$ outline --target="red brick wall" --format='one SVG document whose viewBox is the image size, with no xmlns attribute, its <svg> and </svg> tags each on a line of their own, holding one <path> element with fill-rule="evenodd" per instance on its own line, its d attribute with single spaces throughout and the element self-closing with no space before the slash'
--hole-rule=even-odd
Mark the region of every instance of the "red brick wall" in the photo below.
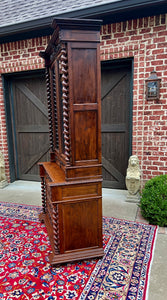
<svg viewBox="0 0 167 300">
<path fill-rule="evenodd" d="M 156 16 L 106 25 L 102 27 L 101 34 L 101 60 L 108 60 L 134 57 L 133 82 L 133 147 L 132 152 L 139 156 L 143 182 L 156 175 L 167 172 L 167 24 L 167 15 Z M 9 43 L 0 46 L 0 72 L 1 74 L 25 71 L 44 68 L 43 61 L 39 56 L 39 51 L 44 50 L 48 42 L 49 37 L 43 37 L 39 38 Z M 6 127 L 4 101 L 2 83 L 2 79 L 0 75 L 0 150 L 4 155 L 6 167 L 6 174 L 9 181 L 10 181 L 8 153 L 7 136 Z M 154 69 L 157 73 L 158 77 L 161 78 L 160 97 L 160 101 L 146 101 L 145 92 L 145 81 Z"/>
<path fill-rule="evenodd" d="M 111 60 L 131 57 L 134 59 L 133 80 L 133 141 L 132 152 L 139 157 L 142 174 L 142 181 L 143 183 L 155 175 L 163 174 L 167 172 L 167 15 L 162 15 L 158 16 L 155 16 L 106 25 L 102 27 L 101 34 L 101 60 Z M 154 101 L 146 101 L 145 90 L 146 88 L 145 81 L 154 69 L 157 73 L 158 77 L 161 78 L 160 95 L 160 99 L 158 102 Z"/>
<path fill-rule="evenodd" d="M 44 51 L 48 42 L 49 37 L 42 37 L 38 38 L 21 41 L 17 41 L 0 45 L 0 75 L 3 74 L 11 73 L 15 72 L 26 71 L 44 68 L 43 59 L 39 57 L 39 52 Z M 9 164 L 7 137 L 6 124 L 4 100 L 3 91 L 2 80 L 2 76 L 0 76 L 0 150 L 3 154 L 5 162 L 6 170 L 6 174 L 8 181 L 10 181 Z"/>
</svg>

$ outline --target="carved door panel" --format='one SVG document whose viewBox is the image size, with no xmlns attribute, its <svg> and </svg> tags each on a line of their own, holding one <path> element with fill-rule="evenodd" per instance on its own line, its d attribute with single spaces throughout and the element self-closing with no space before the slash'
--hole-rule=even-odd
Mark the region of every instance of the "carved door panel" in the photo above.
<svg viewBox="0 0 167 300">
<path fill-rule="evenodd" d="M 128 160 L 130 152 L 130 91 L 131 69 L 128 65 L 124 67 L 120 67 L 116 66 L 112 67 L 107 65 L 107 67 L 102 66 L 102 125 L 102 153 L 103 175 L 103 187 L 123 189 L 125 188 L 125 179 L 126 171 L 128 164 Z"/>
<path fill-rule="evenodd" d="M 39 168 L 37 164 L 40 161 L 49 160 L 49 138 L 48 121 L 47 102 L 45 80 L 44 76 L 32 77 L 26 77 L 22 77 L 17 79 L 15 77 L 12 81 L 11 86 L 11 109 L 13 117 L 13 137 L 14 143 L 15 165 L 16 179 L 31 180 L 39 180 Z"/>
</svg>

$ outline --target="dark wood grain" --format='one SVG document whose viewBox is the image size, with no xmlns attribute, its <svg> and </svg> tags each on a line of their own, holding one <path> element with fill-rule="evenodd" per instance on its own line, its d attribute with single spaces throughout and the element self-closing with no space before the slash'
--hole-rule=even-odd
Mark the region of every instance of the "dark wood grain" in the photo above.
<svg viewBox="0 0 167 300">
<path fill-rule="evenodd" d="M 24 76 L 21 78 L 16 79 L 12 81 L 13 98 L 13 105 L 13 111 L 14 115 L 13 124 L 13 133 L 15 136 L 15 152 L 16 174 L 16 179 L 31 180 L 40 180 L 38 173 L 38 167 L 37 163 L 41 160 L 49 160 L 49 150 L 50 148 L 48 132 L 49 132 L 48 119 L 48 114 L 46 96 L 46 87 L 44 77 L 36 77 L 32 78 Z"/>
<path fill-rule="evenodd" d="M 102 169 L 103 179 L 103 187 L 125 189 L 125 180 L 126 170 L 128 165 L 130 137 L 130 91 L 131 69 L 129 65 L 125 67 L 121 65 L 121 67 L 108 65 L 102 69 L 101 83 L 102 87 L 102 141 L 103 171 Z"/>
<path fill-rule="evenodd" d="M 74 20 L 61 20 L 54 21 L 55 30 L 50 42 L 46 50 L 42 55 L 45 59 L 47 70 L 48 97 L 50 138 L 51 144 L 51 162 L 40 163 L 40 174 L 42 181 L 42 198 L 43 212 L 40 216 L 40 220 L 45 222 L 52 249 L 50 260 L 51 265 L 95 257 L 99 257 L 103 256 L 102 234 L 102 177 L 101 154 L 101 126 L 100 73 L 99 42 L 99 35 L 100 21 Z M 90 25 L 92 21 L 92 29 Z"/>
</svg>

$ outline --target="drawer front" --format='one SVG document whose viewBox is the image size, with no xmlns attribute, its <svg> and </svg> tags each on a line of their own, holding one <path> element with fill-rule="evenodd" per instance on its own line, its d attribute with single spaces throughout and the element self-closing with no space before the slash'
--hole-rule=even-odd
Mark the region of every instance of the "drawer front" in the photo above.
<svg viewBox="0 0 167 300">
<path fill-rule="evenodd" d="M 97 196 L 99 193 L 99 183 L 92 183 L 88 184 L 80 184 L 76 185 L 64 186 L 62 190 L 62 199 L 75 198 L 84 198 L 90 196 Z"/>
</svg>

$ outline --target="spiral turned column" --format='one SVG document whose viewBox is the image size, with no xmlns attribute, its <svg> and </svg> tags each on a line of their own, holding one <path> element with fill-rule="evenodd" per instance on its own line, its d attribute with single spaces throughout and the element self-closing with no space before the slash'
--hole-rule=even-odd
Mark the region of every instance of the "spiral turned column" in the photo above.
<svg viewBox="0 0 167 300">
<path fill-rule="evenodd" d="M 62 75 L 62 92 L 63 110 L 63 129 L 64 139 L 65 153 L 66 161 L 69 165 L 70 164 L 71 154 L 70 140 L 69 123 L 69 92 L 68 73 L 68 62 L 67 53 L 65 45 L 62 48 L 61 53 L 61 57 Z"/>
<path fill-rule="evenodd" d="M 49 133 L 50 145 L 52 152 L 54 148 L 53 137 L 53 128 L 52 113 L 51 96 L 50 79 L 50 75 L 49 70 L 50 69 L 46 68 L 46 81 L 47 95 L 48 111 L 48 115 L 49 129 Z"/>
<path fill-rule="evenodd" d="M 46 213 L 46 186 L 44 177 L 42 177 L 41 180 L 41 191 L 42 205 L 43 213 Z"/>
<path fill-rule="evenodd" d="M 53 210 L 53 226 L 54 242 L 54 248 L 55 254 L 58 254 L 59 252 L 59 227 L 58 218 L 59 220 L 58 215 L 58 206 L 56 205 Z"/>
<path fill-rule="evenodd" d="M 56 87 L 56 80 L 55 71 L 53 68 L 53 74 L 52 72 L 53 76 L 52 74 L 53 78 L 52 77 L 53 81 L 53 91 L 54 107 L 54 117 L 55 133 L 55 146 L 58 150 L 59 148 L 59 142 L 58 129 L 58 125 L 57 110 L 57 100 L 56 102 L 57 97 L 56 92 L 57 94 Z"/>
</svg>

